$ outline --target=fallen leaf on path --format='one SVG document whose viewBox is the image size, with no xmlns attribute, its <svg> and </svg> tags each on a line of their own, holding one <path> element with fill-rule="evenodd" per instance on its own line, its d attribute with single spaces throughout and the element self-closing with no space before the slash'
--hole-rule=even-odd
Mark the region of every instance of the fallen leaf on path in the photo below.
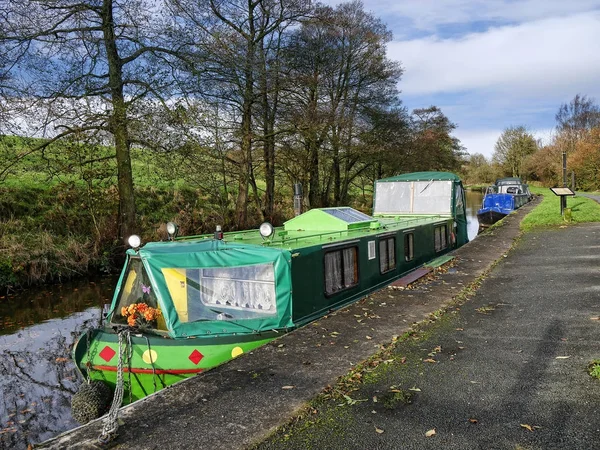
<svg viewBox="0 0 600 450">
<path fill-rule="evenodd" d="M 436 433 L 435 429 L 432 429 L 428 431 L 425 433 L 426 438 L 427 437 L 431 437 L 435 435 Z"/>
<path fill-rule="evenodd" d="M 591 317 L 590 320 L 600 320 L 600 316 L 596 317 Z"/>
<path fill-rule="evenodd" d="M 367 340 L 371 340 L 372 338 L 372 337 L 367 335 L 366 338 Z"/>
<path fill-rule="evenodd" d="M 419 392 L 421 392 L 421 389 L 414 387 L 413 388 L 409 388 L 410 391 Z"/>
<path fill-rule="evenodd" d="M 570 356 L 558 356 L 554 359 L 566 359 L 570 358 Z"/>
<path fill-rule="evenodd" d="M 429 358 L 425 359 L 424 358 L 423 362 L 433 363 L 437 363 L 437 361 L 433 359 Z"/>
<path fill-rule="evenodd" d="M 530 431 L 531 432 L 535 431 L 534 430 L 532 426 L 527 424 L 520 424 L 520 426 Z"/>
<path fill-rule="evenodd" d="M 292 385 L 288 385 L 286 386 L 282 386 L 282 389 L 287 390 L 293 389 L 296 387 Z"/>
<path fill-rule="evenodd" d="M 478 422 L 478 420 L 474 418 L 471 418 L 470 417 L 469 422 L 473 424 L 477 424 Z"/>
<path fill-rule="evenodd" d="M 375 431 L 380 434 L 384 433 L 384 430 L 377 427 L 375 427 Z"/>
</svg>

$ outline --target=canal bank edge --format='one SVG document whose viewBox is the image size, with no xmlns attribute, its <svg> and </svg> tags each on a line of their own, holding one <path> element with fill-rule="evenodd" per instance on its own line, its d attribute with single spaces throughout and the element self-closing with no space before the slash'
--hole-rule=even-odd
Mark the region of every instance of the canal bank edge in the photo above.
<svg viewBox="0 0 600 450">
<path fill-rule="evenodd" d="M 410 330 L 415 323 L 427 319 L 430 314 L 447 306 L 468 286 L 488 271 L 499 258 L 505 257 L 520 233 L 519 222 L 538 203 L 536 199 L 502 220 L 501 226 L 496 226 L 453 253 L 456 258 L 453 270 L 438 275 L 435 280 L 413 290 L 393 290 L 385 288 L 348 307 L 275 340 L 271 343 L 215 369 L 179 383 L 121 409 L 118 437 L 108 445 L 100 446 L 97 441 L 102 429 L 102 418 L 34 446 L 46 449 L 87 448 L 125 448 L 129 449 L 182 448 L 239 449 L 259 442 L 304 409 L 307 403 L 329 385 L 377 352 L 382 345 L 389 344 L 396 337 Z"/>
</svg>

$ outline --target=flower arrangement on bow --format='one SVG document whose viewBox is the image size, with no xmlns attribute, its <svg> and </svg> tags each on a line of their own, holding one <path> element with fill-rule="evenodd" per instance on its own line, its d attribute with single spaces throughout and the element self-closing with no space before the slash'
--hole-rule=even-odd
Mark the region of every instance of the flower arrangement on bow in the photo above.
<svg viewBox="0 0 600 450">
<path fill-rule="evenodd" d="M 157 319 L 161 315 L 161 311 L 157 308 L 153 308 L 142 302 L 138 302 L 121 308 L 121 315 L 127 318 L 128 325 L 132 327 L 139 326 L 143 327 L 149 325 Z"/>
</svg>

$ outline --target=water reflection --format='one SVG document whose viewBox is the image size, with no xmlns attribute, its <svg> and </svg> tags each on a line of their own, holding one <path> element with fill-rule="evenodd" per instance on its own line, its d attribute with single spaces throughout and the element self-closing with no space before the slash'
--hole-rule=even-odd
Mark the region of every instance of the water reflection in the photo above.
<svg viewBox="0 0 600 450">
<path fill-rule="evenodd" d="M 84 328 L 98 324 L 103 303 L 108 300 L 115 281 L 111 278 L 100 282 L 90 282 L 59 286 L 42 291 L 30 292 L 6 299 L 0 299 L 0 448 L 26 449 L 28 444 L 43 441 L 78 425 L 70 416 L 70 399 L 79 384 L 75 367 L 70 358 L 70 351 L 74 341 Z"/>
<path fill-rule="evenodd" d="M 479 223 L 477 217 L 477 212 L 481 207 L 483 199 L 483 194 L 481 191 L 477 191 L 465 190 L 466 198 L 467 227 L 469 240 L 474 239 L 477 235 L 479 231 Z"/>
</svg>

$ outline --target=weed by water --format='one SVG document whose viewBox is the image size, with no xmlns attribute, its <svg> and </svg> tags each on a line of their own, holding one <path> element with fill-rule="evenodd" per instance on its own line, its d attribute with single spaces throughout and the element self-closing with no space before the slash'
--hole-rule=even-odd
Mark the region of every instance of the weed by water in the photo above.
<svg viewBox="0 0 600 450">
<path fill-rule="evenodd" d="M 594 359 L 588 366 L 588 372 L 590 376 L 599 380 L 600 380 L 600 359 Z"/>
</svg>

